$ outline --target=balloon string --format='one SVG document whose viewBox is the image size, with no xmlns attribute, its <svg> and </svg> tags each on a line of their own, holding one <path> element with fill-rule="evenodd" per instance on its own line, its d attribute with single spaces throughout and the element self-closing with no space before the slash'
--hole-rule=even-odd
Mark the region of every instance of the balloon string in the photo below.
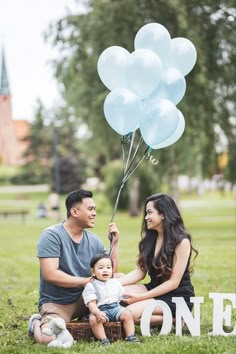
<svg viewBox="0 0 236 354">
<path fill-rule="evenodd" d="M 126 172 L 125 172 L 129 161 L 132 148 L 134 140 L 134 133 L 132 136 L 132 140 L 130 145 L 128 157 L 125 163 L 125 149 L 124 151 L 125 140 L 127 139 L 127 135 L 122 136 L 121 143 L 122 152 L 123 170 L 123 174 L 122 172 L 123 177 L 122 179 L 120 188 L 118 192 L 115 204 L 110 222 L 112 223 L 114 219 L 117 208 L 119 202 L 121 191 L 123 188 L 125 183 L 124 179 L 126 178 Z M 113 246 L 113 235 L 111 232 L 110 237 L 110 249 L 109 253 L 110 255 L 112 254 Z M 128 135 L 130 135 L 129 133 Z"/>
<path fill-rule="evenodd" d="M 110 222 L 112 223 L 114 219 L 116 211 L 117 211 L 117 208 L 120 197 L 121 191 L 123 188 L 126 181 L 125 179 L 125 182 L 123 177 L 122 182 L 122 183 L 118 192 L 115 204 L 112 215 L 111 220 Z"/>
<path fill-rule="evenodd" d="M 131 152 L 133 147 L 135 136 L 135 130 L 132 135 L 132 137 L 131 141 L 128 155 L 125 168 L 124 169 L 124 173 L 125 175 L 128 167 L 128 166 L 130 158 Z"/>
<path fill-rule="evenodd" d="M 125 163 L 124 154 L 124 139 L 122 139 L 122 143 L 123 161 L 123 176 L 116 200 L 111 219 L 111 223 L 113 222 L 117 209 L 120 197 L 121 192 L 126 182 L 133 173 L 138 167 L 146 156 L 148 151 L 149 151 L 149 147 L 147 147 L 145 151 L 143 156 L 137 161 L 132 170 L 131 169 L 132 166 L 139 149 L 143 141 L 142 136 L 140 139 L 132 158 L 130 163 L 128 167 L 128 162 L 130 158 L 131 152 L 133 145 L 134 141 L 133 134 L 131 142 L 129 151 L 129 155 L 126 163 L 126 167 L 124 167 Z M 113 236 L 111 233 L 110 238 L 110 249 L 109 253 L 111 256 L 113 249 Z"/>
<path fill-rule="evenodd" d="M 120 188 L 118 192 L 115 204 L 112 215 L 111 220 L 110 222 L 112 223 L 114 219 L 118 204 L 120 197 L 120 195 L 125 183 L 123 177 L 122 182 Z M 113 240 L 114 236 L 111 232 L 110 237 L 110 249 L 109 253 L 110 257 L 112 255 L 113 247 Z"/>
<path fill-rule="evenodd" d="M 122 156 L 123 166 L 123 170 L 122 175 L 124 179 L 125 170 L 124 165 L 125 167 L 125 156 L 124 145 L 124 141 L 125 137 L 123 137 L 121 142 L 122 152 Z"/>
<path fill-rule="evenodd" d="M 135 159 L 139 149 L 143 141 L 143 138 L 141 137 L 134 153 L 129 166 L 126 170 L 126 176 L 128 172 L 132 166 L 133 163 Z M 146 151 L 145 152 L 146 154 Z"/>
<path fill-rule="evenodd" d="M 128 175 L 127 173 L 126 175 L 123 180 L 124 180 L 125 183 L 133 173 L 138 167 L 144 159 L 145 157 L 146 159 L 146 155 L 149 150 L 149 148 L 147 148 L 144 153 L 144 154 L 140 160 L 138 161 Z"/>
</svg>

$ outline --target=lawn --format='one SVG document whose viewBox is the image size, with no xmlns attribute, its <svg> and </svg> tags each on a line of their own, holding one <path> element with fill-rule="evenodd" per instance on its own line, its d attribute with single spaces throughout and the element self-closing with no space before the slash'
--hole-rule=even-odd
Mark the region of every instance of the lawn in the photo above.
<svg viewBox="0 0 236 354">
<path fill-rule="evenodd" d="M 215 194 L 202 197 L 186 198 L 181 199 L 180 204 L 186 226 L 191 233 L 194 241 L 194 246 L 198 249 L 199 254 L 195 262 L 195 267 L 192 279 L 196 292 L 196 296 L 204 296 L 204 302 L 201 306 L 201 337 L 192 337 L 186 327 L 182 337 L 177 337 L 174 332 L 166 336 L 153 335 L 152 337 L 140 337 L 142 344 L 129 344 L 122 342 L 115 342 L 110 348 L 106 348 L 106 352 L 115 354 L 122 353 L 192 353 L 202 354 L 209 353 L 223 353 L 232 354 L 236 352 L 236 342 L 234 336 L 208 336 L 212 328 L 212 301 L 209 297 L 209 293 L 236 293 L 236 263 L 235 258 L 236 252 L 235 229 L 235 201 L 233 195 L 222 195 Z M 37 312 L 38 287 L 38 261 L 36 257 L 36 248 L 37 240 L 42 230 L 55 221 L 47 219 L 40 220 L 36 218 L 36 206 L 45 196 L 27 194 L 25 203 L 31 211 L 24 224 L 19 217 L 13 217 L 6 219 L 0 219 L 0 235 L 1 239 L 0 254 L 0 282 L 1 286 L 0 299 L 0 353 L 40 353 L 49 352 L 47 345 L 38 345 L 26 336 L 28 319 L 32 313 Z M 117 213 L 115 220 L 119 226 L 121 235 L 120 242 L 120 272 L 127 272 L 134 267 L 137 254 L 137 247 L 140 236 L 141 217 L 131 218 L 125 213 Z M 104 353 L 104 348 L 100 348 L 97 343 L 79 342 L 68 350 L 56 349 L 49 349 L 51 353 Z M 99 210 L 94 231 L 101 237 L 107 246 L 107 227 L 111 216 L 109 212 L 105 214 Z M 14 205 L 14 202 L 20 203 L 17 195 L 0 195 L 0 206 L 2 209 L 5 205 Z M 232 324 L 236 321 L 236 313 L 233 309 Z M 232 332 L 232 327 L 224 327 L 225 331 Z M 63 207 L 62 214 L 66 215 Z M 136 332 L 140 333 L 138 327 Z"/>
</svg>

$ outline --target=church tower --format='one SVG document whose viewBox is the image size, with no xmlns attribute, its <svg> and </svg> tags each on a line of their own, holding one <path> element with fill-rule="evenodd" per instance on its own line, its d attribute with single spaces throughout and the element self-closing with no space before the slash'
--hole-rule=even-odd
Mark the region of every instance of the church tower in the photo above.
<svg viewBox="0 0 236 354">
<path fill-rule="evenodd" d="M 4 49 L 1 47 L 0 60 L 0 165 L 11 165 L 16 166 L 18 157 L 17 148 L 17 138 L 13 120 L 12 117 L 12 113 L 11 96 L 9 83 L 8 78 L 6 65 L 4 53 Z"/>
</svg>

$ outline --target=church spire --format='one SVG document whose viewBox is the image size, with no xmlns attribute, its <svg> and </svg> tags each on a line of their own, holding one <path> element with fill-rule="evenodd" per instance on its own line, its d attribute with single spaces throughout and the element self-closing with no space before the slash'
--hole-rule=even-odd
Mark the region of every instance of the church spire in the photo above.
<svg viewBox="0 0 236 354">
<path fill-rule="evenodd" d="M 0 95 L 10 95 L 10 89 L 7 72 L 5 60 L 4 51 L 3 47 L 2 47 L 1 52 L 1 56 L 0 79 Z"/>
</svg>

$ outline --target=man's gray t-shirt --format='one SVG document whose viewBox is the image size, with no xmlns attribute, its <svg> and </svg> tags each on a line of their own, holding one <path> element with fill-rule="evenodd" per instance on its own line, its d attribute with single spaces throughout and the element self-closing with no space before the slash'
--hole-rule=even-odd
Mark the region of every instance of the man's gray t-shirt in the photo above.
<svg viewBox="0 0 236 354">
<path fill-rule="evenodd" d="M 62 222 L 61 223 L 44 230 L 38 242 L 38 249 L 37 256 L 40 258 L 59 258 L 59 269 L 64 272 L 72 276 L 87 277 L 91 276 L 90 267 L 90 261 L 93 256 L 98 253 L 106 253 L 104 246 L 100 239 L 93 233 L 87 230 L 83 230 L 83 238 L 79 244 L 73 241 L 68 233 L 65 229 Z M 40 290 L 39 307 L 44 303 L 51 302 L 61 304 L 68 304 L 74 302 L 81 296 L 84 287 L 68 288 L 60 287 L 48 282 L 43 279 L 41 271 L 40 272 Z"/>
</svg>

